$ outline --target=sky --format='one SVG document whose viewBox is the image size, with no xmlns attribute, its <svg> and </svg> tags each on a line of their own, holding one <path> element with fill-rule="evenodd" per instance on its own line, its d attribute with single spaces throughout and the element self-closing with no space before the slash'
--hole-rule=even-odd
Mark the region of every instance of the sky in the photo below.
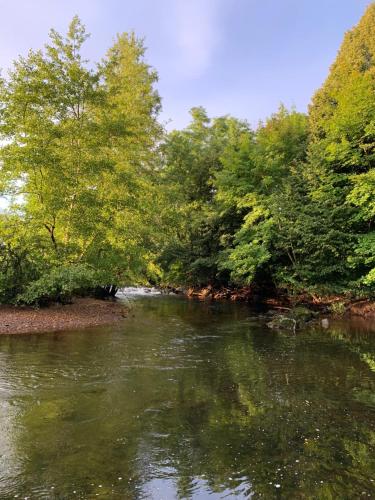
<svg viewBox="0 0 375 500">
<path fill-rule="evenodd" d="M 232 115 L 249 121 L 253 126 L 277 110 L 280 103 L 305 111 L 314 92 L 324 81 L 346 31 L 358 22 L 370 0 L 11 0 L 0 0 L 1 23 L 0 38 L 0 67 L 4 75 L 18 55 L 25 55 L 30 48 L 40 49 L 48 39 L 48 31 L 53 27 L 64 34 L 72 17 L 77 13 L 91 34 L 83 53 L 93 61 L 99 61 L 113 43 L 116 33 L 133 31 L 145 39 L 147 62 L 157 70 L 159 75 L 158 89 L 162 97 L 163 105 L 161 119 L 168 129 L 185 127 L 189 121 L 189 108 L 200 105 L 207 109 L 209 116 Z"/>
</svg>

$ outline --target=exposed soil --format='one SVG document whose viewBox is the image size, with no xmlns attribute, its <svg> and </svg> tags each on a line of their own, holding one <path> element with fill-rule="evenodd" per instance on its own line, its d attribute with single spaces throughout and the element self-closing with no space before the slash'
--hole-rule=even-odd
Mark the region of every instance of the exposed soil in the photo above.
<svg viewBox="0 0 375 500">
<path fill-rule="evenodd" d="M 226 299 L 234 301 L 253 301 L 254 295 L 252 288 L 248 287 L 233 289 L 223 287 L 216 289 L 210 285 L 204 288 L 189 288 L 186 292 L 187 298 L 197 298 L 203 300 L 209 299 L 218 300 L 222 300 Z"/>
<path fill-rule="evenodd" d="M 0 334 L 14 334 L 48 332 L 77 329 L 115 323 L 123 320 L 127 315 L 127 308 L 120 302 L 99 300 L 88 298 L 77 298 L 73 303 L 65 305 L 53 305 L 47 308 L 35 309 L 28 307 L 0 306 Z"/>
<path fill-rule="evenodd" d="M 223 300 L 242 301 L 255 304 L 260 302 L 273 309 L 291 309 L 296 306 L 303 305 L 313 310 L 335 314 L 335 305 L 342 305 L 342 314 L 354 316 L 360 316 L 364 318 L 375 318 L 375 301 L 369 299 L 355 300 L 342 296 L 333 296 L 317 297 L 306 294 L 302 294 L 292 297 L 288 296 L 285 292 L 268 295 L 251 287 L 235 288 L 224 288 L 216 289 L 210 285 L 204 288 L 189 288 L 186 292 L 187 298 L 196 298 L 202 300 Z"/>
<path fill-rule="evenodd" d="M 348 310 L 352 315 L 365 317 L 368 318 L 375 318 L 375 301 L 366 300 L 362 300 L 362 301 L 355 302 L 349 305 Z"/>
</svg>

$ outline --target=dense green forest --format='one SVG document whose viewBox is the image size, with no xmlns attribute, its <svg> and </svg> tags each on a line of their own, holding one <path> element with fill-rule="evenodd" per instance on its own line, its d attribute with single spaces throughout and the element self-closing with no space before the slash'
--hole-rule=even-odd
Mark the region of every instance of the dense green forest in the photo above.
<svg viewBox="0 0 375 500">
<path fill-rule="evenodd" d="M 264 286 L 296 293 L 374 296 L 375 289 L 375 4 L 371 4 L 357 27 L 347 33 L 326 81 L 313 97 L 307 115 L 282 106 L 254 131 L 247 122 L 228 116 L 210 118 L 202 106 L 191 109 L 191 123 L 186 129 L 166 132 L 157 118 L 162 104 L 156 88 L 157 74 L 144 60 L 144 43 L 133 34 L 121 34 L 97 66 L 83 59 L 81 49 L 88 35 L 78 18 L 74 18 L 65 37 L 52 30 L 48 46 L 18 59 L 7 76 L 0 81 L 0 124 L 1 148 L 0 193 L 10 201 L 7 209 L 0 214 L 0 302 L 33 303 L 69 298 L 73 293 L 112 293 L 125 284 L 146 283 L 180 286 Z"/>
</svg>

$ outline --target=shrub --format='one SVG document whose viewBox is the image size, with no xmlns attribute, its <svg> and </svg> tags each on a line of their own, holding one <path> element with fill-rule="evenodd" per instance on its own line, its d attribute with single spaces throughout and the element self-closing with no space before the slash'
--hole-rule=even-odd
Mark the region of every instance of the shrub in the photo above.
<svg viewBox="0 0 375 500">
<path fill-rule="evenodd" d="M 15 299 L 24 289 L 27 284 L 38 276 L 38 272 L 34 263 L 27 249 L 17 246 L 13 247 L 9 244 L 0 241 L 0 303 L 12 303 Z"/>
<path fill-rule="evenodd" d="M 335 315 L 339 316 L 343 315 L 346 311 L 346 307 L 345 303 L 341 301 L 336 301 L 338 302 L 333 302 L 330 306 L 330 311 Z"/>
<path fill-rule="evenodd" d="M 26 288 L 24 292 L 18 295 L 16 300 L 18 304 L 39 305 L 45 305 L 52 302 L 56 302 L 67 303 L 71 301 L 73 295 L 82 293 L 90 289 L 94 288 L 97 284 L 96 272 L 86 264 L 80 264 L 78 265 L 64 265 L 53 268 L 36 280 L 30 283 Z"/>
</svg>

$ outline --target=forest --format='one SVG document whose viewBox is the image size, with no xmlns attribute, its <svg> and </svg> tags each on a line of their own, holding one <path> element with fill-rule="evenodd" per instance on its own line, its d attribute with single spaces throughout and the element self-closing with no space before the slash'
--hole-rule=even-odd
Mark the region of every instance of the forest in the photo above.
<svg viewBox="0 0 375 500">
<path fill-rule="evenodd" d="M 144 42 L 133 33 L 120 34 L 98 65 L 84 59 L 81 49 L 89 35 L 78 17 L 74 17 L 65 36 L 51 29 L 49 41 L 44 48 L 19 58 L 0 81 L 0 195 L 7 200 L 7 208 L 0 213 L 0 303 L 37 304 L 68 300 L 74 294 L 114 295 L 119 287 L 135 283 L 179 287 L 253 287 L 319 296 L 335 294 L 356 298 L 375 296 L 375 4 L 370 5 L 358 25 L 346 34 L 338 54 L 322 87 L 313 95 L 307 114 L 282 106 L 254 130 L 247 122 L 231 116 L 210 117 L 200 105 L 191 110 L 191 123 L 183 130 L 166 131 L 159 117 L 162 102 L 157 90 L 158 73 L 146 62 Z"/>
</svg>

